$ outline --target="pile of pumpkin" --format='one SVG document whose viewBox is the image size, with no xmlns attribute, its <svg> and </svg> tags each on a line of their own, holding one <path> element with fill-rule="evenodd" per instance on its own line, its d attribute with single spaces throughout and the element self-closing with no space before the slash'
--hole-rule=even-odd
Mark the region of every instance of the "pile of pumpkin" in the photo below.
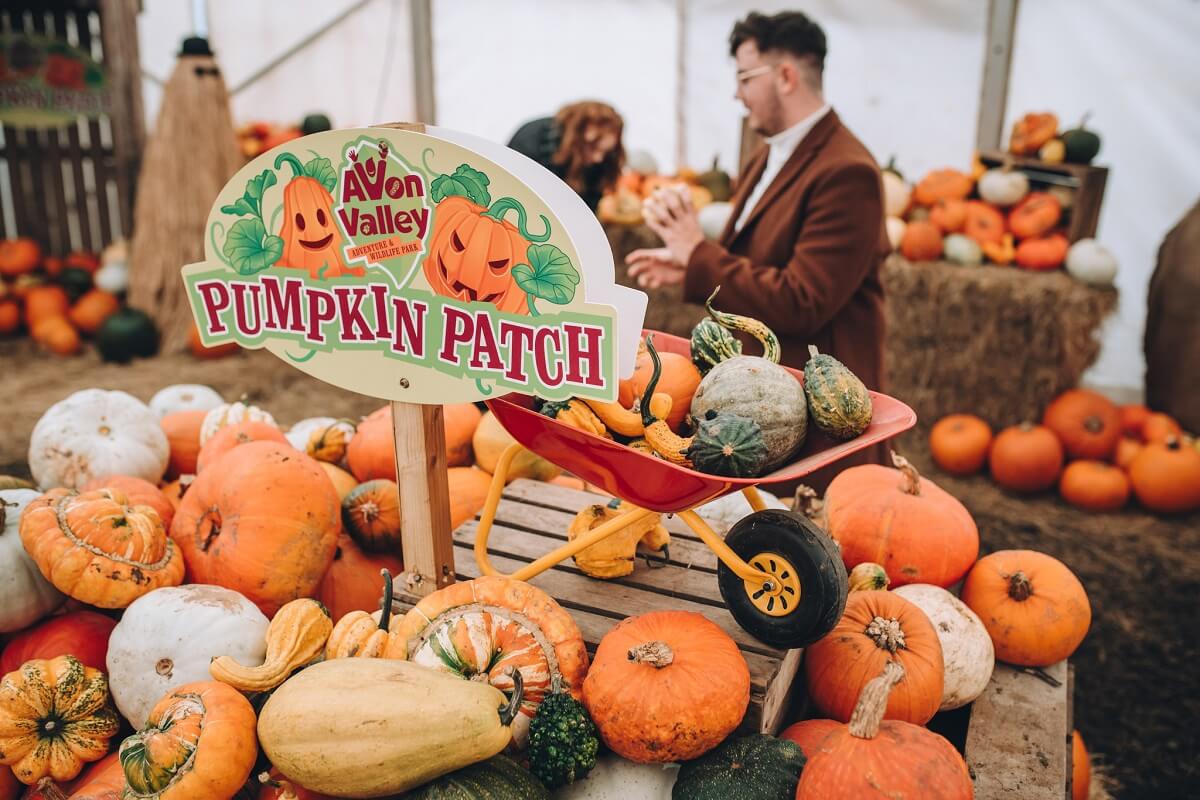
<svg viewBox="0 0 1200 800">
<path fill-rule="evenodd" d="M 235 132 L 241 152 L 248 161 L 275 147 L 306 135 L 331 129 L 332 125 L 328 116 L 321 113 L 314 113 L 305 116 L 299 125 L 295 124 L 284 125 L 261 121 L 247 123 L 238 128 Z"/>
<path fill-rule="evenodd" d="M 25 237 L 0 241 L 0 337 L 18 335 L 24 330 L 44 349 L 58 355 L 74 355 L 80 351 L 84 337 L 92 337 L 102 357 L 108 361 L 127 362 L 133 358 L 154 355 L 158 346 L 157 329 L 148 314 L 124 305 L 123 299 L 128 280 L 124 243 L 117 243 L 106 249 L 102 257 L 80 251 L 60 257 L 44 255 L 38 243 Z"/>
<path fill-rule="evenodd" d="M 672 176 L 660 174 L 656 162 L 648 154 L 633 152 L 614 189 L 602 197 L 597 209 L 597 216 L 601 222 L 624 225 L 638 225 L 644 223 L 643 206 L 665 190 L 685 194 L 700 215 L 701 226 L 710 238 L 715 238 L 728 214 L 728 201 L 731 195 L 731 177 L 720 169 L 716 157 L 708 170 L 701 172 L 685 167 Z"/>
<path fill-rule="evenodd" d="M 994 480 L 1003 488 L 1019 493 L 1038 493 L 1057 487 L 1062 497 L 1071 505 L 1094 512 L 1116 511 L 1126 506 L 1132 494 L 1145 509 L 1165 515 L 1200 511 L 1200 443 L 1183 431 L 1178 422 L 1166 414 L 1152 411 L 1140 404 L 1118 406 L 1098 392 L 1074 388 L 1061 394 L 1047 408 L 1040 424 L 1025 423 L 1007 428 L 994 436 L 989 423 L 971 414 L 952 414 L 936 422 L 930 433 L 930 450 L 937 465 L 948 473 L 965 476 L 980 472 L 986 463 Z"/>
</svg>

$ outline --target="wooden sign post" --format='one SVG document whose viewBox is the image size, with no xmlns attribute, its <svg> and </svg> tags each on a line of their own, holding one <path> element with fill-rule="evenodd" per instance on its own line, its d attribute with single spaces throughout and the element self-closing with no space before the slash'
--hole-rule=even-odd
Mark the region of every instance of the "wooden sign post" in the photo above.
<svg viewBox="0 0 1200 800">
<path fill-rule="evenodd" d="M 410 594 L 423 595 L 454 582 L 455 578 L 443 417 L 442 407 L 393 401 L 391 405 L 400 504 L 403 560 L 406 567 L 401 580 Z"/>
</svg>

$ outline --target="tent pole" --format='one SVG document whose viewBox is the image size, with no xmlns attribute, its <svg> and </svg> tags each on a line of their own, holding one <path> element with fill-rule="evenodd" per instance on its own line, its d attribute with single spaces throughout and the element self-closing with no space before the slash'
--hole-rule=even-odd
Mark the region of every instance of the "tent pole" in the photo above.
<svg viewBox="0 0 1200 800">
<path fill-rule="evenodd" d="M 1002 142 L 1017 13 L 1020 0 L 989 0 L 984 65 L 980 94 L 979 116 L 977 128 L 976 147 L 979 151 L 1000 149 Z"/>
<path fill-rule="evenodd" d="M 417 115 L 417 119 L 426 124 L 434 124 L 436 120 L 436 110 L 434 84 L 434 72 L 431 0 L 410 0 L 412 27 L 412 46 L 414 93 Z"/>
<path fill-rule="evenodd" d="M 687 7 L 687 0 L 676 0 L 676 16 L 677 34 L 675 120 L 676 140 L 675 145 L 676 171 L 687 166 L 687 118 L 686 110 L 687 88 L 687 24 L 688 20 Z"/>
</svg>

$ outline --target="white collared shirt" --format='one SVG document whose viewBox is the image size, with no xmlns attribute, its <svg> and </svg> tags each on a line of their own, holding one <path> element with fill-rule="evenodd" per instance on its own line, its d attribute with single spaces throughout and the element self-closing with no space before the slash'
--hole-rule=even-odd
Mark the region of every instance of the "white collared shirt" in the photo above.
<svg viewBox="0 0 1200 800">
<path fill-rule="evenodd" d="M 769 147 L 767 162 L 763 172 L 742 210 L 734 229 L 739 232 L 751 213 L 783 166 L 806 136 L 825 115 L 832 109 L 828 102 L 815 112 L 793 126 L 773 136 L 764 138 Z"/>
</svg>

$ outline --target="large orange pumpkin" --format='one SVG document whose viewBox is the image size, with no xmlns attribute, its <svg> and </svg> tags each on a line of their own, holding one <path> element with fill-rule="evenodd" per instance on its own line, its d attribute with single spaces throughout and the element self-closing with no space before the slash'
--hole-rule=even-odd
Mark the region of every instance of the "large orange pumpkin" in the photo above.
<svg viewBox="0 0 1200 800">
<path fill-rule="evenodd" d="M 275 266 L 305 269 L 313 279 L 326 279 L 347 275 L 361 276 L 365 274 L 365 267 L 351 267 L 346 264 L 342 252 L 345 242 L 332 210 L 333 198 L 319 180 L 306 174 L 300 160 L 292 153 L 282 153 L 275 159 L 275 169 L 279 170 L 285 162 L 293 169 L 293 177 L 284 188 L 284 223 L 279 235 L 283 242 L 283 252 Z"/>
<path fill-rule="evenodd" d="M 902 255 L 910 261 L 931 261 L 942 257 L 944 242 L 942 232 L 938 226 L 929 220 L 915 220 L 909 222 L 901 239 L 900 250 Z"/>
<path fill-rule="evenodd" d="M 692 399 L 702 379 L 698 369 L 689 357 L 680 354 L 660 352 L 661 374 L 655 392 L 669 394 L 673 400 L 666 422 L 677 431 L 690 410 Z M 653 362 L 648 352 L 640 346 L 635 369 L 632 377 L 619 381 L 618 401 L 624 408 L 631 408 L 635 400 L 642 397 L 653 373 Z"/>
<path fill-rule="evenodd" d="M 331 618 L 339 620 L 352 610 L 371 611 L 379 610 L 381 594 L 379 580 L 381 570 L 386 569 L 394 576 L 399 576 L 405 570 L 398 550 L 393 553 L 364 553 L 347 533 L 342 533 L 339 537 L 333 561 L 323 577 L 315 595 L 329 610 Z"/>
<path fill-rule="evenodd" d="M 1123 469 L 1101 461 L 1080 460 L 1070 463 L 1063 472 L 1059 485 L 1060 493 L 1065 500 L 1075 506 L 1091 511 L 1114 511 L 1120 509 L 1127 503 L 1130 492 L 1130 482 Z"/>
<path fill-rule="evenodd" d="M 36 659 L 48 660 L 63 655 L 72 655 L 87 667 L 105 671 L 109 638 L 116 624 L 115 619 L 93 611 L 81 609 L 50 617 L 42 622 L 13 636 L 0 655 L 0 675 L 16 671 L 24 662 Z"/>
<path fill-rule="evenodd" d="M 946 234 L 963 231 L 966 220 L 966 201 L 958 199 L 942 199 L 936 202 L 930 212 L 929 220 Z"/>
<path fill-rule="evenodd" d="M 1009 228 L 1018 239 L 1024 239 L 1042 236 L 1047 233 L 1057 225 L 1062 215 L 1062 205 L 1055 196 L 1046 192 L 1031 192 L 1010 211 L 1008 219 Z"/>
<path fill-rule="evenodd" d="M 454 530 L 473 518 L 483 509 L 490 489 L 492 476 L 486 472 L 476 467 L 456 467 L 448 470 L 448 487 L 451 504 L 451 529 Z"/>
<path fill-rule="evenodd" d="M 1164 443 L 1171 438 L 1181 438 L 1183 434 L 1182 428 L 1174 418 L 1167 414 L 1159 412 L 1152 412 L 1147 416 L 1141 431 L 1141 438 L 1150 443 Z"/>
<path fill-rule="evenodd" d="M 842 722 L 849 721 L 857 701 L 868 682 L 881 673 L 886 662 L 897 661 L 904 667 L 904 677 L 889 697 L 885 717 L 923 725 L 936 714 L 941 703 L 944 686 L 944 665 L 942 647 L 932 623 L 919 607 L 899 595 L 886 591 L 862 591 L 849 594 L 844 615 L 833 630 L 806 650 L 804 659 L 809 696 L 823 715 Z"/>
<path fill-rule="evenodd" d="M 183 499 L 171 529 L 172 538 L 178 542 L 186 560 L 190 582 L 216 584 L 241 592 L 269 616 L 290 600 L 312 596 L 332 561 L 340 528 L 340 505 L 334 486 L 318 462 L 288 446 L 267 441 L 244 444 L 227 453 L 197 477 Z"/>
<path fill-rule="evenodd" d="M 970 514 L 959 501 L 929 480 L 922 478 L 911 464 L 893 453 L 895 469 L 878 465 L 862 465 L 843 470 L 830 484 L 823 500 L 827 532 L 839 545 L 847 570 L 865 562 L 877 563 L 883 566 L 893 587 L 913 583 L 929 583 L 944 587 L 952 586 L 968 571 L 978 555 L 979 537 L 976 525 Z"/>
<path fill-rule="evenodd" d="M 464 467 L 473 464 L 472 438 L 482 416 L 482 412 L 474 403 L 459 403 L 443 405 L 443 416 L 447 461 L 448 467 Z"/>
<path fill-rule="evenodd" d="M 70 309 L 67 316 L 69 320 L 77 329 L 86 334 L 92 335 L 98 332 L 105 321 L 120 308 L 120 303 L 115 295 L 100 289 L 92 289 L 85 293 Z"/>
<path fill-rule="evenodd" d="M 172 412 L 161 418 L 160 424 L 169 441 L 170 453 L 166 476 L 167 480 L 173 480 L 182 475 L 194 475 L 197 470 L 197 461 L 200 450 L 200 432 L 207 412 L 202 410 Z"/>
<path fill-rule="evenodd" d="M 979 560 L 964 582 L 961 599 L 979 616 L 993 641 L 997 660 L 1024 666 L 1049 666 L 1069 657 L 1086 636 L 1091 620 L 1090 604 L 1083 586 L 1067 566 L 1054 557 L 1032 550 L 1006 550 L 993 553 Z"/>
<path fill-rule="evenodd" d="M 917 205 L 933 206 L 940 200 L 963 200 L 971 193 L 974 183 L 970 176 L 958 170 L 947 168 L 932 171 L 922 178 L 914 189 L 913 200 Z"/>
<path fill-rule="evenodd" d="M 1043 491 L 1057 484 L 1063 465 L 1064 456 L 1061 442 L 1051 430 L 1043 426 L 1025 423 L 1021 425 L 1009 427 L 994 438 L 989 454 L 989 464 L 993 479 L 1001 486 L 1012 491 L 1027 493 Z"/>
<path fill-rule="evenodd" d="M 349 493 L 342 502 L 343 523 L 358 545 L 368 552 L 400 552 L 401 540 L 401 521 L 399 491 L 396 482 L 385 479 L 376 479 L 361 484 Z"/>
<path fill-rule="evenodd" d="M 934 461 L 942 470 L 955 475 L 969 475 L 978 472 L 984 466 L 993 435 L 991 427 L 979 417 L 969 414 L 951 414 L 936 422 L 930 432 L 930 448 Z"/>
<path fill-rule="evenodd" d="M 25 321 L 27 327 L 31 330 L 42 320 L 54 317 L 61 317 L 65 319 L 70 309 L 70 303 L 66 291 L 61 286 L 48 284 L 31 287 L 24 298 Z"/>
<path fill-rule="evenodd" d="M 966 204 L 963 232 L 983 247 L 1002 245 L 1006 231 L 1005 223 L 1003 214 L 993 206 L 985 202 L 972 200 Z M 1000 263 L 996 258 L 991 259 Z M 1000 254 L 998 250 L 993 252 Z"/>
<path fill-rule="evenodd" d="M 1048 406 L 1044 414 L 1042 424 L 1058 436 L 1068 457 L 1099 460 L 1109 459 L 1115 450 L 1121 430 L 1119 410 L 1115 404 L 1099 393 L 1084 389 L 1072 389 L 1061 394 Z"/>
<path fill-rule="evenodd" d="M 130 505 L 143 505 L 152 508 L 158 515 L 162 522 L 164 529 L 169 530 L 175 511 L 174 507 L 158 487 L 146 480 L 131 476 L 111 475 L 92 479 L 82 487 L 81 492 L 88 492 L 106 488 L 119 490 L 125 493 Z"/>
<path fill-rule="evenodd" d="M 26 238 L 0 240 L 0 276 L 11 278 L 34 271 L 41 264 L 42 254 L 39 245 L 34 240 Z"/>
<path fill-rule="evenodd" d="M 200 449 L 196 463 L 196 474 L 201 473 L 227 453 L 235 448 L 252 442 L 263 441 L 274 442 L 288 448 L 292 448 L 285 435 L 274 425 L 264 421 L 248 420 L 220 428 Z"/>
<path fill-rule="evenodd" d="M 624 619 L 603 636 L 583 686 L 583 701 L 607 746 L 622 757 L 641 763 L 662 763 L 696 758 L 719 744 L 740 725 L 749 703 L 750 676 L 748 667 L 735 642 L 714 623 L 697 613 L 681 611 L 659 611 Z"/>
<path fill-rule="evenodd" d="M 347 448 L 346 457 L 350 470 L 360 482 L 381 478 L 395 481 L 396 477 L 394 440 L 390 406 L 384 406 L 371 413 L 358 426 Z M 447 462 L 449 467 L 469 466 L 473 460 L 472 439 L 483 414 L 471 403 L 443 405 L 443 426 L 445 431 Z"/>
<path fill-rule="evenodd" d="M 1074 730 L 1072 748 L 1072 800 L 1088 800 L 1090 793 L 1091 768 L 1089 755 L 1083 739 L 1078 730 Z"/>
<path fill-rule="evenodd" d="M 1167 442 L 1150 442 L 1134 458 L 1128 470 L 1133 490 L 1142 505 L 1153 511 L 1164 513 L 1184 513 L 1200 509 L 1200 451 L 1174 437 L 1168 437 Z"/>
<path fill-rule="evenodd" d="M 1018 266 L 1027 269 L 1040 271 L 1057 269 L 1063 265 L 1069 248 L 1069 243 L 1066 237 L 1058 233 L 1026 239 L 1017 246 L 1015 253 L 1015 260 Z"/>
<path fill-rule="evenodd" d="M 42 318 L 30 325 L 30 332 L 33 339 L 44 348 L 57 355 L 72 355 L 78 352 L 81 343 L 79 333 L 64 316 L 50 316 Z"/>
</svg>

